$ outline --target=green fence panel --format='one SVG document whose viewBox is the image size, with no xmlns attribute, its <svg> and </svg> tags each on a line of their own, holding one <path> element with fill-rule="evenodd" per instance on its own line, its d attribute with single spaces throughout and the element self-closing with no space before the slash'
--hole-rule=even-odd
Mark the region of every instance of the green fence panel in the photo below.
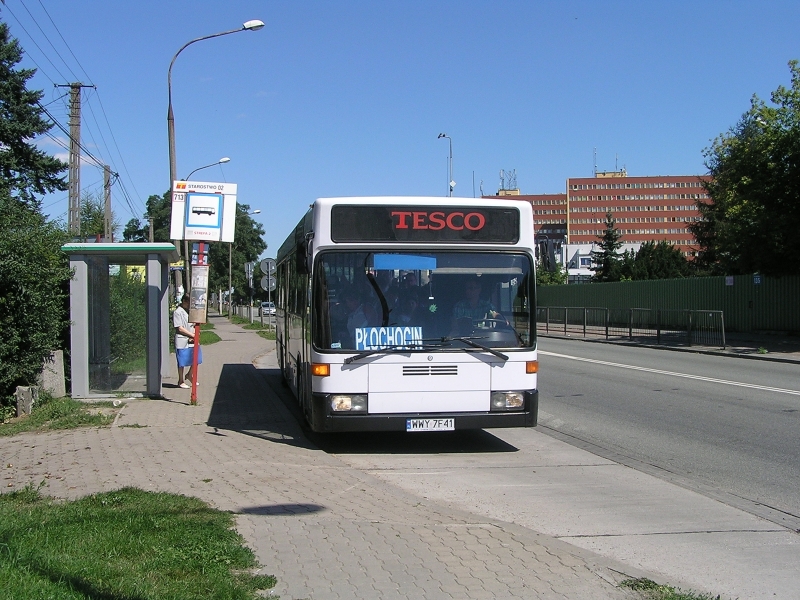
<svg viewBox="0 0 800 600">
<path fill-rule="evenodd" d="M 544 307 L 600 307 L 616 309 L 714 310 L 723 311 L 726 331 L 748 332 L 763 331 L 800 333 L 800 276 L 788 276 L 776 278 L 756 274 L 749 275 L 663 280 L 630 281 L 626 282 L 552 286 L 539 286 L 538 291 L 538 305 Z"/>
</svg>

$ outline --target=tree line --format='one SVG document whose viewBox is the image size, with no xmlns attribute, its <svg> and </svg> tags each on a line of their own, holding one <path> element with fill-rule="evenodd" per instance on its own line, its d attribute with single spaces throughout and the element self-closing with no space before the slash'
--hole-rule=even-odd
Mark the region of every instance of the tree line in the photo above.
<svg viewBox="0 0 800 600">
<path fill-rule="evenodd" d="M 618 253 L 620 240 L 611 215 L 607 215 L 606 229 L 594 258 L 596 281 L 760 272 L 767 275 L 800 274 L 800 261 L 796 260 L 800 244 L 800 70 L 797 61 L 790 61 L 791 87 L 778 86 L 768 103 L 755 96 L 737 124 L 719 137 L 703 152 L 710 177 L 706 187 L 710 199 L 697 202 L 702 219 L 690 227 L 701 249 L 694 261 L 687 261 L 677 250 L 664 243 L 645 244 L 636 252 Z M 71 238 L 64 223 L 47 220 L 40 201 L 47 194 L 67 190 L 67 164 L 39 149 L 34 142 L 52 128 L 39 103 L 44 93 L 26 87 L 36 70 L 19 68 L 23 49 L 9 33 L 8 25 L 0 20 L 0 329 L 0 421 L 11 415 L 15 386 L 35 384 L 45 358 L 52 349 L 68 349 L 70 268 L 61 247 Z M 266 247 L 261 226 L 249 217 L 249 205 L 237 206 L 236 243 L 231 246 L 234 288 L 249 296 L 242 264 L 256 260 Z M 169 241 L 170 199 L 169 192 L 148 197 L 144 224 L 135 218 L 124 227 L 123 240 L 147 241 L 152 218 L 154 241 Z M 212 289 L 227 289 L 228 245 L 211 245 Z M 82 224 L 87 234 L 100 233 L 100 202 L 89 199 L 82 209 Z M 140 293 L 135 278 L 120 283 L 124 299 Z M 560 272 L 539 271 L 549 282 L 564 282 L 563 266 Z"/>
<path fill-rule="evenodd" d="M 49 220 L 42 211 L 42 198 L 48 194 L 67 190 L 67 164 L 37 148 L 36 140 L 50 131 L 54 124 L 47 119 L 41 106 L 43 91 L 27 89 L 35 70 L 19 68 L 24 53 L 17 40 L 10 35 L 8 25 L 0 19 L 0 327 L 4 334 L 0 338 L 0 424 L 14 414 L 14 393 L 17 386 L 35 384 L 45 359 L 53 349 L 69 350 L 69 285 L 72 275 L 67 257 L 60 248 L 72 239 L 65 222 Z M 120 269 L 120 275 L 110 281 L 112 330 L 111 335 L 112 354 L 121 361 L 137 359 L 135 349 L 143 346 L 145 285 L 140 276 L 129 276 L 126 270 Z M 266 246 L 261 238 L 264 229 L 248 217 L 249 207 L 241 204 L 237 209 L 236 242 L 233 246 L 234 285 L 245 292 L 243 262 L 256 260 Z M 85 193 L 81 199 L 81 232 L 85 239 L 104 233 L 104 204 L 101 198 Z M 153 217 L 155 241 L 169 241 L 170 198 L 168 193 L 148 198 L 146 218 Z M 214 244 L 211 252 L 215 286 L 227 288 L 228 251 L 226 244 Z M 147 241 L 147 230 L 130 222 L 122 235 L 129 241 Z M 112 232 L 119 230 L 119 223 L 112 217 Z"/>
<path fill-rule="evenodd" d="M 231 266 L 231 281 L 234 292 L 234 302 L 250 298 L 251 290 L 256 296 L 260 290 L 259 281 L 254 278 L 252 291 L 247 281 L 244 269 L 244 263 L 258 260 L 268 246 L 263 240 L 264 230 L 262 225 L 249 216 L 250 208 L 248 204 L 237 203 L 234 242 L 230 246 L 226 243 L 211 243 L 209 253 L 210 272 L 209 291 L 228 290 L 229 259 Z M 169 190 L 160 195 L 150 195 L 146 203 L 146 211 L 142 219 L 134 218 L 127 223 L 123 231 L 123 242 L 147 242 L 150 238 L 150 224 L 152 220 L 153 242 L 170 242 L 171 194 Z"/>
<path fill-rule="evenodd" d="M 704 164 L 710 177 L 702 183 L 709 198 L 695 201 L 701 218 L 687 225 L 695 238 L 699 251 L 688 261 L 678 249 L 665 242 L 647 242 L 637 251 L 619 252 L 623 239 L 615 224 L 613 213 L 607 213 L 604 233 L 598 237 L 599 249 L 591 253 L 595 282 L 759 273 L 775 277 L 800 274 L 800 174 L 800 67 L 797 59 L 788 62 L 791 83 L 789 87 L 781 85 L 771 94 L 769 103 L 753 95 L 748 109 L 734 126 L 713 140 L 711 146 L 703 150 Z M 566 283 L 566 273 L 562 267 L 536 277 L 539 284 Z"/>
</svg>

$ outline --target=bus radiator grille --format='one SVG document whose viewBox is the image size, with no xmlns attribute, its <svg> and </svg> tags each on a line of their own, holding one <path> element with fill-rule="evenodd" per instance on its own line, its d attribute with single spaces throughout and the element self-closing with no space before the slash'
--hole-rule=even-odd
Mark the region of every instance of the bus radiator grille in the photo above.
<svg viewBox="0 0 800 600">
<path fill-rule="evenodd" d="M 413 366 L 403 366 L 403 376 L 426 376 L 433 375 L 458 376 L 458 370 L 457 365 L 415 365 Z"/>
</svg>

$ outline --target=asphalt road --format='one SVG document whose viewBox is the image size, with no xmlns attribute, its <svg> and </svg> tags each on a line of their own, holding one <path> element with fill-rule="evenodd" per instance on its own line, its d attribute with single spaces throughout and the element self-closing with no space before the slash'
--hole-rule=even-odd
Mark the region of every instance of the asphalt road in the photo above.
<svg viewBox="0 0 800 600">
<path fill-rule="evenodd" d="M 540 426 L 534 429 L 503 429 L 435 434 L 386 434 L 308 435 L 313 443 L 351 465 L 420 496 L 541 532 L 648 572 L 670 584 L 728 598 L 798 599 L 797 583 L 800 572 L 798 468 L 798 414 L 800 407 L 800 365 L 546 338 L 540 341 Z"/>
<path fill-rule="evenodd" d="M 540 341 L 540 427 L 544 430 L 599 454 L 712 496 L 786 526 L 787 513 L 797 521 L 794 529 L 800 529 L 800 444 L 800 365 L 654 349 L 546 338 Z"/>
</svg>

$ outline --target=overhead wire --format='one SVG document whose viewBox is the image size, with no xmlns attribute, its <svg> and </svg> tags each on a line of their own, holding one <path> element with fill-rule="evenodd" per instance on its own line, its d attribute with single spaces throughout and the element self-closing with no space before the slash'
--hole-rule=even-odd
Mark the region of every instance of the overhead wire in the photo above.
<svg viewBox="0 0 800 600">
<path fill-rule="evenodd" d="M 141 199 L 142 197 L 136 188 L 133 177 L 131 176 L 118 145 L 109 121 L 100 96 L 99 91 L 95 88 L 95 93 L 106 123 L 113 142 L 121 161 L 126 174 L 140 203 L 144 206 Z"/>
<path fill-rule="evenodd" d="M 107 126 L 117 154 L 128 177 L 132 182 L 132 178 L 128 171 L 127 166 L 117 143 L 101 101 L 96 89 L 95 94 Z M 113 154 L 102 133 L 102 128 L 95 114 L 94 110 L 90 101 L 87 104 L 97 127 L 109 156 Z M 141 197 L 136 189 L 134 184 L 132 184 L 134 189 L 136 202 L 141 209 L 142 213 L 146 212 L 145 206 L 141 199 Z"/>
<path fill-rule="evenodd" d="M 63 36 L 41 0 L 38 1 L 42 9 L 47 16 L 56 31 L 67 49 L 70 53 L 74 59 L 76 63 L 85 76 L 89 83 L 93 85 L 91 78 L 82 66 L 80 62 L 71 49 L 69 45 Z"/>
<path fill-rule="evenodd" d="M 69 94 L 67 93 L 65 93 L 60 96 L 56 98 L 45 104 L 43 105 L 45 106 L 49 106 L 60 100 L 64 98 Z"/>
<path fill-rule="evenodd" d="M 79 79 L 69 65 L 63 58 L 59 52 L 55 47 L 51 41 L 49 36 L 44 32 L 39 24 L 36 19 L 30 11 L 25 4 L 23 0 L 19 0 L 20 3 L 31 18 L 33 22 L 45 38 L 45 39 L 61 61 L 73 77 L 73 81 L 77 81 Z"/>
<path fill-rule="evenodd" d="M 61 131 L 65 133 L 71 141 L 72 137 L 69 132 L 41 103 L 37 102 L 37 104 L 41 109 Z M 78 145 L 81 150 L 99 167 L 104 167 L 105 163 L 96 158 L 83 144 L 79 142 Z"/>
<path fill-rule="evenodd" d="M 121 152 L 101 99 L 98 92 L 97 98 L 107 128 L 127 178 L 131 180 L 135 196 L 131 195 L 116 169 L 112 171 L 112 184 L 117 183 L 123 199 L 133 218 L 147 211 L 131 176 Z M 113 153 L 103 134 L 103 129 L 91 103 L 87 102 L 90 113 L 98 134 L 102 141 L 102 146 L 95 141 L 94 130 L 89 121 L 85 120 L 87 136 L 99 151 L 92 152 L 82 143 L 77 143 L 88 163 L 103 170 L 107 163 L 115 163 L 111 158 Z M 37 42 L 35 38 L 3 0 L 6 9 L 44 58 L 58 74 L 62 81 L 68 81 L 59 68 Z M 32 21 L 47 41 L 49 45 L 72 76 L 76 82 L 79 78 L 58 50 L 23 0 L 19 0 Z M 37 1 L 79 69 L 94 88 L 92 80 L 72 50 L 53 19 L 42 2 Z M 66 93 L 44 104 L 37 102 L 40 108 L 53 124 L 65 134 L 68 140 L 72 139 L 70 132 L 54 115 L 51 106 L 70 94 Z M 58 86 L 51 76 L 43 69 L 30 53 L 25 52 L 26 57 L 36 66 L 38 71 L 52 83 Z M 59 146 L 69 151 L 69 144 L 48 132 L 48 137 Z M 103 154 L 102 147 L 109 160 L 100 160 L 95 154 Z M 66 112 L 65 119 L 69 114 L 69 106 L 64 102 Z M 47 206 L 52 206 L 64 200 L 62 198 Z"/>
<path fill-rule="evenodd" d="M 3 3 L 7 12 L 11 15 L 26 34 L 31 41 L 50 64 L 58 73 L 62 80 L 67 80 L 58 68 L 49 58 L 44 52 L 19 19 L 10 8 L 7 4 Z M 41 69 L 37 63 L 37 66 L 50 81 L 53 82 L 55 81 Z M 26 52 L 25 54 L 36 64 L 36 62 L 30 57 L 30 53 Z"/>
</svg>

